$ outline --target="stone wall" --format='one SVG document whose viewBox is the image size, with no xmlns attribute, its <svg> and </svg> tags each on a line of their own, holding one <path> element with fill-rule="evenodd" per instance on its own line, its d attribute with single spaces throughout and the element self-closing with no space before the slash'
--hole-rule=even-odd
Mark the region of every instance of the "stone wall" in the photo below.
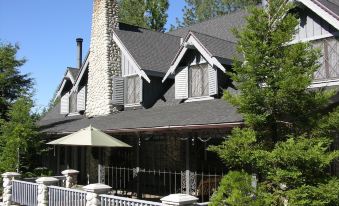
<svg viewBox="0 0 339 206">
<path fill-rule="evenodd" d="M 113 30 L 119 27 L 118 18 L 118 3 L 114 0 L 94 0 L 93 7 L 91 40 L 90 47 L 89 63 L 88 86 L 86 113 L 87 116 L 94 116 L 107 115 L 112 113 L 114 109 L 111 103 L 112 95 L 112 76 L 121 76 L 121 70 L 120 65 L 121 63 L 120 50 L 113 40 Z"/>
</svg>

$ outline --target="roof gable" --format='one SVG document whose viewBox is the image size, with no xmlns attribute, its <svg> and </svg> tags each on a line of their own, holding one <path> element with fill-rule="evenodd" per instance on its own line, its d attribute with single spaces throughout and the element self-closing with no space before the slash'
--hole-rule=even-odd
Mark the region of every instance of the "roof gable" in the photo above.
<svg viewBox="0 0 339 206">
<path fill-rule="evenodd" d="M 235 51 L 235 45 L 233 42 L 229 42 L 221 39 L 216 38 L 206 35 L 195 32 L 189 32 L 184 41 L 177 54 L 173 60 L 171 65 L 168 71 L 162 81 L 164 82 L 178 67 L 181 61 L 185 55 L 189 50 L 188 48 L 192 47 L 197 50 L 210 65 L 215 66 L 222 70 L 223 72 L 227 71 L 218 59 L 219 55 L 224 56 L 221 58 L 232 59 L 233 54 Z"/>
<path fill-rule="evenodd" d="M 175 36 L 164 33 L 158 32 L 153 31 L 142 28 L 121 23 L 119 29 L 113 31 L 116 35 L 121 43 L 125 48 L 138 65 L 140 69 L 146 73 L 151 72 L 166 73 L 176 52 L 180 46 L 180 37 Z"/>
</svg>

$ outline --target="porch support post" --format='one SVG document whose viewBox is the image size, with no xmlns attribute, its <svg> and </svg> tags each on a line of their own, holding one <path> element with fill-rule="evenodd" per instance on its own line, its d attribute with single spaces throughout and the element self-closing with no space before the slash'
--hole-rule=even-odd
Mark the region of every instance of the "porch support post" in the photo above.
<svg viewBox="0 0 339 206">
<path fill-rule="evenodd" d="M 12 205 L 12 181 L 20 177 L 21 175 L 21 174 L 14 172 L 7 172 L 2 174 L 3 180 L 3 204 L 4 206 L 8 206 Z"/>
<path fill-rule="evenodd" d="M 140 150 L 141 140 L 140 133 L 137 133 L 137 152 L 136 156 L 137 160 L 136 159 L 137 168 L 136 166 L 137 178 L 137 198 L 142 198 L 142 196 L 140 192 L 140 173 L 139 175 L 140 167 Z"/>
<path fill-rule="evenodd" d="M 190 195 L 184 194 L 172 194 L 170 195 L 165 197 L 161 199 L 161 200 L 164 205 L 171 206 L 193 206 L 197 204 L 198 198 Z"/>
<path fill-rule="evenodd" d="M 60 147 L 59 146 L 55 146 L 56 148 L 57 162 L 57 172 L 59 175 L 60 171 L 60 155 L 61 155 L 60 151 Z"/>
<path fill-rule="evenodd" d="M 57 184 L 59 180 L 53 177 L 41 177 L 36 180 L 36 183 L 38 183 L 38 197 L 37 195 L 38 202 L 38 206 L 48 206 L 49 204 L 49 199 L 48 186 L 55 185 Z"/>
<path fill-rule="evenodd" d="M 186 183 L 186 194 L 190 195 L 190 138 L 188 138 L 186 144 L 186 169 L 185 173 L 186 179 L 185 177 Z"/>
<path fill-rule="evenodd" d="M 79 172 L 80 171 L 69 169 L 67 170 L 62 171 L 62 174 L 66 177 L 66 181 L 65 186 L 67 188 L 71 188 L 76 185 L 77 185 L 77 180 Z"/>
<path fill-rule="evenodd" d="M 107 185 L 96 183 L 98 184 L 91 184 L 84 187 L 82 188 L 87 192 L 86 199 L 86 206 L 101 206 L 101 201 L 100 194 L 107 194 L 111 189 L 111 187 Z"/>
</svg>

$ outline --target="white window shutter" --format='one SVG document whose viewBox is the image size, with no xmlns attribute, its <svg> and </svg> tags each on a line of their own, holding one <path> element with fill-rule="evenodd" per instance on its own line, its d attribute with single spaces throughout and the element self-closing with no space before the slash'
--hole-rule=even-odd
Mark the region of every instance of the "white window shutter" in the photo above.
<svg viewBox="0 0 339 206">
<path fill-rule="evenodd" d="M 81 88 L 80 89 L 77 94 L 77 111 L 84 111 L 86 107 L 86 86 L 84 86 Z"/>
<path fill-rule="evenodd" d="M 113 79 L 113 96 L 112 101 L 114 105 L 124 105 L 124 92 L 125 88 L 124 84 L 124 78 L 122 77 L 114 76 Z"/>
<path fill-rule="evenodd" d="M 210 64 L 208 67 L 208 73 L 209 89 L 209 95 L 212 96 L 217 94 L 218 93 L 218 89 L 217 74 L 217 69 L 213 67 Z"/>
<path fill-rule="evenodd" d="M 60 109 L 60 113 L 63 114 L 68 114 L 69 112 L 69 93 L 64 94 L 61 98 Z"/>
<path fill-rule="evenodd" d="M 139 79 L 139 99 L 141 103 L 143 100 L 143 81 L 141 77 L 137 78 Z"/>
<path fill-rule="evenodd" d="M 175 98 L 178 99 L 184 99 L 188 98 L 188 67 L 183 67 L 185 68 L 179 68 L 175 76 Z"/>
</svg>

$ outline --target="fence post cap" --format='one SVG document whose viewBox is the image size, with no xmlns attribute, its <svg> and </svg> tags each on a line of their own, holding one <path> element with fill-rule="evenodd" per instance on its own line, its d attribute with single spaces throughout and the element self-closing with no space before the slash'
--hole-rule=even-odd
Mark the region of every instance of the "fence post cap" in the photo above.
<svg viewBox="0 0 339 206">
<path fill-rule="evenodd" d="M 58 182 L 59 180 L 57 178 L 51 177 L 41 177 L 37 179 L 36 182 L 36 183 L 46 185 L 52 185 Z"/>
<path fill-rule="evenodd" d="M 13 178 L 18 177 L 19 177 L 22 175 L 16 172 L 5 172 L 7 173 L 3 173 L 2 176 L 4 178 L 10 178 L 15 177 Z"/>
<path fill-rule="evenodd" d="M 102 194 L 106 193 L 112 189 L 113 188 L 109 186 L 104 184 L 98 183 L 94 184 L 91 184 L 83 187 L 83 189 L 87 192 L 95 193 L 98 194 Z"/>
<path fill-rule="evenodd" d="M 193 205 L 198 202 L 198 198 L 187 194 L 171 194 L 167 196 L 166 196 L 161 199 L 162 203 L 168 205 Z"/>
<path fill-rule="evenodd" d="M 79 172 L 79 171 L 71 169 L 68 169 L 61 172 L 63 175 L 69 175 L 78 174 Z"/>
</svg>

